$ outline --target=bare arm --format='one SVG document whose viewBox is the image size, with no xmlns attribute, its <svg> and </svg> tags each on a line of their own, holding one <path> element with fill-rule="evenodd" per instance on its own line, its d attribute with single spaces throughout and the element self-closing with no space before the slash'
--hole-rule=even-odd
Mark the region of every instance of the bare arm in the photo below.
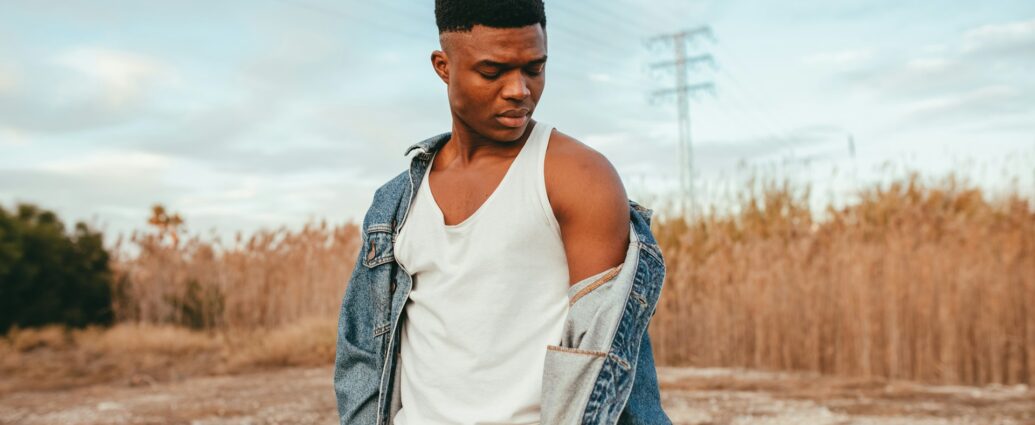
<svg viewBox="0 0 1035 425">
<path fill-rule="evenodd" d="M 630 221 L 627 195 L 620 178 L 611 163 L 600 153 L 574 139 L 559 132 L 553 132 L 545 159 L 545 173 L 547 193 L 560 227 L 568 264 L 570 285 L 615 266 L 623 262 L 629 241 Z"/>
</svg>

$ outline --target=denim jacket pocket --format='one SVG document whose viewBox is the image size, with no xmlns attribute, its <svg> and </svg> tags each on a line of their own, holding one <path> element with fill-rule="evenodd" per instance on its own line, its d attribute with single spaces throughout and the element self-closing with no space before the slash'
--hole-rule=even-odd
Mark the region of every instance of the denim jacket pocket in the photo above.
<svg viewBox="0 0 1035 425">
<path fill-rule="evenodd" d="M 362 256 L 364 265 L 370 269 L 379 265 L 394 261 L 394 247 L 392 237 L 392 229 L 390 225 L 386 224 L 375 224 L 369 226 L 364 233 L 364 244 Z"/>
<path fill-rule="evenodd" d="M 542 425 L 567 424 L 575 424 L 580 422 L 580 417 L 586 405 L 599 372 L 608 354 L 605 352 L 586 350 L 549 345 L 546 352 L 544 371 L 555 371 L 559 373 L 547 373 L 544 377 L 542 385 L 540 418 Z"/>
</svg>

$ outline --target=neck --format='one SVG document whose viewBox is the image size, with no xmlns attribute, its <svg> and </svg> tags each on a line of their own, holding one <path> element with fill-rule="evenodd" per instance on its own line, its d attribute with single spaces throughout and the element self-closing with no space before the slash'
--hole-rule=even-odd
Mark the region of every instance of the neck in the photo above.
<svg viewBox="0 0 1035 425">
<path fill-rule="evenodd" d="M 441 148 L 438 156 L 447 162 L 459 161 L 460 165 L 466 165 L 477 157 L 486 156 L 513 156 L 517 154 L 529 137 L 535 123 L 534 119 L 529 119 L 525 129 L 520 137 L 511 141 L 501 141 L 489 138 L 476 132 L 465 123 L 454 117 L 451 136 Z"/>
</svg>

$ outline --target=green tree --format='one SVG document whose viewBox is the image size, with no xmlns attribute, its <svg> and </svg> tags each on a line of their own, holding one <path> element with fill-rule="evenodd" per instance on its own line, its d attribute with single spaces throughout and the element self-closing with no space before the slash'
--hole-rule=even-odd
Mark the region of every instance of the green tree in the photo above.
<svg viewBox="0 0 1035 425">
<path fill-rule="evenodd" d="M 78 327 L 90 324 L 110 324 L 113 319 L 111 307 L 111 292 L 112 274 L 109 264 L 109 255 L 103 246 L 103 235 L 79 221 L 71 232 L 66 232 L 64 225 L 54 213 L 29 204 L 19 204 L 11 213 L 0 206 L 0 330 L 5 331 L 12 326 L 29 327 L 55 323 Z"/>
</svg>

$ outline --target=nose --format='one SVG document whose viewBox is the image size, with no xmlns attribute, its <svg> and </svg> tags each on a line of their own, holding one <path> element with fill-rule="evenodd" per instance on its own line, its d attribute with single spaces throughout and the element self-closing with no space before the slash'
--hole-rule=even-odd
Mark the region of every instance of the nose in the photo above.
<svg viewBox="0 0 1035 425">
<path fill-rule="evenodd" d="M 525 77 L 522 72 L 517 72 L 506 81 L 502 91 L 502 97 L 508 100 L 522 101 L 530 95 L 530 91 Z"/>
</svg>

